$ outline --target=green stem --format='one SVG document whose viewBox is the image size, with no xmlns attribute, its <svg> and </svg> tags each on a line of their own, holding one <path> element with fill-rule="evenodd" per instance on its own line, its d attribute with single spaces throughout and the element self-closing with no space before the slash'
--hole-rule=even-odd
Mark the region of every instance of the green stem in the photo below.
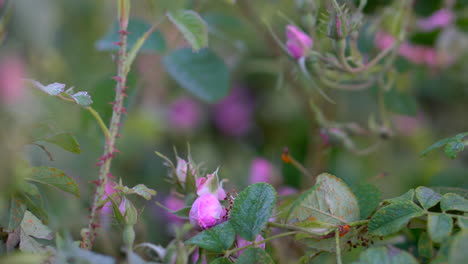
<svg viewBox="0 0 468 264">
<path fill-rule="evenodd" d="M 227 257 L 231 255 L 236 252 L 265 243 L 271 240 L 295 234 L 296 233 L 298 232 L 294 231 L 290 231 L 292 232 L 287 232 L 283 233 L 273 236 L 267 238 L 261 241 L 255 242 L 251 244 L 247 245 L 243 247 L 237 248 L 232 249 L 225 252 L 224 257 Z"/>
<path fill-rule="evenodd" d="M 98 112 L 93 109 L 93 108 L 89 106 L 85 108 L 85 109 L 90 112 L 93 117 L 95 118 L 98 123 L 98 124 L 103 132 L 105 136 L 107 142 L 110 139 L 111 135 L 108 128 L 107 127 L 101 117 Z"/>
<path fill-rule="evenodd" d="M 354 227 L 363 225 L 367 225 L 369 222 L 369 220 L 362 220 L 358 221 L 352 222 L 348 224 L 350 227 Z"/>
<path fill-rule="evenodd" d="M 338 229 L 335 232 L 336 251 L 337 263 L 338 264 L 342 264 L 341 254 L 340 237 L 340 233 Z"/>
</svg>

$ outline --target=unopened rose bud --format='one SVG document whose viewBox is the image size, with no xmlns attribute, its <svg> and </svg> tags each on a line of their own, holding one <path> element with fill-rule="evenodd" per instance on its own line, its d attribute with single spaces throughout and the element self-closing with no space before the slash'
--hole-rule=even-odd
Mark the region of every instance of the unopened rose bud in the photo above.
<svg viewBox="0 0 468 264">
<path fill-rule="evenodd" d="M 225 196 L 226 198 L 226 193 L 222 185 L 222 181 L 220 182 L 216 172 L 207 175 L 207 177 L 202 177 L 196 180 L 197 191 L 197 195 L 201 196 L 205 194 L 209 193 L 213 194 L 217 196 L 219 200 L 224 200 Z"/>
<path fill-rule="evenodd" d="M 194 172 L 192 166 L 191 168 L 191 164 L 184 160 L 184 159 L 177 157 L 177 161 L 176 170 L 175 172 L 178 179 L 180 183 L 185 183 L 188 171 L 189 169 L 192 173 Z"/>
<path fill-rule="evenodd" d="M 341 40 L 345 38 L 347 34 L 346 25 L 346 21 L 344 21 L 343 17 L 336 13 L 332 14 L 332 15 L 328 24 L 327 31 L 327 36 L 332 39 L 337 40 Z"/>
<path fill-rule="evenodd" d="M 290 55 L 296 59 L 299 59 L 306 56 L 308 51 L 312 48 L 313 40 L 305 33 L 296 27 L 292 25 L 288 25 L 286 29 L 287 42 L 286 45 L 288 51 Z"/>
<path fill-rule="evenodd" d="M 201 196 L 195 200 L 190 211 L 189 216 L 190 221 L 195 227 L 199 227 L 202 229 L 206 229 L 214 226 L 220 223 L 223 213 L 223 209 L 221 204 L 216 196 L 210 193 L 208 193 Z"/>
</svg>

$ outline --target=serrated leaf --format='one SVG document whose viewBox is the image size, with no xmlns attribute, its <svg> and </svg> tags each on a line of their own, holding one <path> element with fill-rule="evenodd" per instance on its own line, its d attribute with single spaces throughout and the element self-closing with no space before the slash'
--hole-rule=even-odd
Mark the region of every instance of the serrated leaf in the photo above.
<svg viewBox="0 0 468 264">
<path fill-rule="evenodd" d="M 265 250 L 258 248 L 247 248 L 241 255 L 237 260 L 236 263 L 239 264 L 273 264 L 275 263 L 271 257 Z"/>
<path fill-rule="evenodd" d="M 192 47 L 193 51 L 197 51 L 208 45 L 208 29 L 206 24 L 200 16 L 196 12 L 189 10 L 171 12 L 167 14 L 170 21 L 175 25 Z"/>
<path fill-rule="evenodd" d="M 376 209 L 379 204 L 381 200 L 381 192 L 375 185 L 371 184 L 361 184 L 353 191 L 357 198 L 360 210 L 360 218 L 365 219 Z"/>
<path fill-rule="evenodd" d="M 449 264 L 456 264 L 465 263 L 468 258 L 468 250 L 466 249 L 466 245 L 468 245 L 468 231 L 464 229 L 464 231 L 458 233 L 455 237 L 452 243 L 449 254 Z"/>
<path fill-rule="evenodd" d="M 399 231 L 413 218 L 418 217 L 424 215 L 425 211 L 413 203 L 405 201 L 396 202 L 386 206 L 380 209 L 374 214 L 370 220 L 368 228 L 370 233 L 377 236 L 384 236 L 389 235 L 395 233 Z"/>
<path fill-rule="evenodd" d="M 370 248 L 361 253 L 360 256 L 359 261 L 352 263 L 355 264 L 373 264 L 377 263 L 382 264 L 418 264 L 417 260 L 410 254 L 407 252 L 394 247 L 376 247 L 374 248 Z"/>
<path fill-rule="evenodd" d="M 131 33 L 127 37 L 127 51 L 131 50 L 140 37 L 151 27 L 151 25 L 141 20 L 135 19 L 130 19 L 127 30 Z M 103 51 L 119 51 L 119 46 L 112 43 L 118 43 L 120 37 L 118 33 L 119 29 L 119 23 L 115 22 L 112 27 L 106 35 L 100 40 L 96 42 L 96 49 Z M 164 52 L 166 49 L 166 43 L 164 38 L 162 34 L 158 31 L 154 31 L 145 41 L 138 52 Z"/>
<path fill-rule="evenodd" d="M 233 227 L 230 222 L 225 222 L 213 227 L 205 230 L 196 235 L 185 242 L 187 244 L 197 245 L 201 248 L 217 253 L 221 253 L 225 250 L 229 249 L 233 243 L 235 239 L 235 231 Z"/>
<path fill-rule="evenodd" d="M 77 184 L 74 179 L 68 176 L 62 171 L 58 169 L 49 167 L 33 167 L 31 170 L 31 174 L 28 180 L 38 182 L 49 185 L 53 186 L 61 190 L 72 194 L 79 198 L 80 192 Z"/>
<path fill-rule="evenodd" d="M 147 187 L 143 184 L 139 184 L 135 186 L 130 190 L 134 193 L 142 197 L 147 200 L 149 200 L 153 197 L 152 196 L 156 195 L 156 191 Z"/>
<path fill-rule="evenodd" d="M 1 208 L 0 213 L 0 225 L 5 231 L 11 232 L 19 226 L 24 216 L 26 209 L 26 202 L 17 196 L 12 196 L 7 203 L 4 203 L 4 208 Z"/>
<path fill-rule="evenodd" d="M 48 142 L 56 145 L 70 152 L 79 154 L 81 151 L 80 147 L 76 139 L 72 134 L 68 133 L 60 133 L 52 136 L 40 140 L 43 141 Z"/>
<path fill-rule="evenodd" d="M 30 212 L 26 211 L 23 219 L 20 225 L 23 233 L 29 236 L 32 236 L 37 238 L 51 240 L 53 237 L 53 232 L 46 226 L 34 215 Z"/>
<path fill-rule="evenodd" d="M 31 213 L 35 215 L 45 223 L 47 224 L 48 220 L 48 216 L 43 206 L 43 201 L 42 196 L 39 191 L 39 190 L 36 185 L 30 183 L 25 181 L 23 187 L 23 191 L 20 196 L 26 203 L 28 210 L 32 212 Z"/>
<path fill-rule="evenodd" d="M 431 189 L 423 186 L 421 186 L 416 189 L 416 196 L 419 202 L 422 206 L 426 210 L 436 205 L 442 198 L 442 196 Z"/>
<path fill-rule="evenodd" d="M 44 85 L 37 81 L 34 80 L 32 81 L 35 86 L 44 92 L 50 95 L 55 96 L 60 94 L 64 92 L 66 85 L 61 83 L 53 83 L 48 85 Z"/>
<path fill-rule="evenodd" d="M 411 189 L 404 194 L 400 196 L 393 198 L 385 200 L 384 201 L 384 202 L 389 203 L 399 202 L 404 201 L 413 202 L 415 194 L 415 190 L 413 189 Z"/>
<path fill-rule="evenodd" d="M 448 193 L 444 195 L 443 196 L 441 202 L 441 208 L 443 211 L 447 211 L 451 210 L 468 212 L 468 200 L 457 194 L 452 193 Z"/>
<path fill-rule="evenodd" d="M 428 235 L 427 232 L 423 232 L 420 236 L 418 242 L 418 251 L 419 255 L 424 257 L 427 258 L 432 258 L 433 254 L 433 244 Z"/>
<path fill-rule="evenodd" d="M 172 78 L 176 80 L 180 86 L 186 89 L 202 100 L 213 103 L 223 98 L 228 94 L 230 81 L 229 80 L 229 73 L 224 61 L 212 51 L 208 49 L 204 49 L 196 53 L 187 48 L 176 50 L 164 57 L 163 61 L 166 71 L 170 74 Z"/>
<path fill-rule="evenodd" d="M 455 159 L 459 153 L 460 153 L 464 150 L 464 146 L 465 146 L 463 141 L 452 141 L 446 144 L 444 151 L 447 156 L 452 159 Z"/>
<path fill-rule="evenodd" d="M 87 93 L 89 92 L 82 91 L 72 94 L 70 94 L 73 99 L 74 99 L 76 103 L 83 107 L 86 107 L 92 104 L 93 100 L 92 102 L 91 96 Z"/>
<path fill-rule="evenodd" d="M 288 218 L 288 222 L 298 222 L 308 220 L 316 220 L 332 224 L 342 224 L 359 220 L 360 209 L 359 208 L 357 199 L 346 184 L 338 178 L 332 175 L 325 173 L 318 175 L 316 185 L 310 190 L 297 199 L 291 208 Z"/>
<path fill-rule="evenodd" d="M 276 200 L 276 193 L 274 189 L 271 185 L 264 183 L 258 183 L 251 185 L 239 194 L 234 203 L 231 215 L 231 223 L 239 236 L 249 241 L 253 241 L 264 227 L 271 216 Z"/>
<path fill-rule="evenodd" d="M 429 214 L 428 219 L 428 232 L 431 238 L 434 242 L 440 243 L 450 236 L 451 233 L 453 228 L 453 222 L 451 217 L 445 214 Z"/>
<path fill-rule="evenodd" d="M 214 260 L 209 263 L 211 264 L 232 264 L 233 262 L 226 258 L 218 258 L 214 259 Z"/>
</svg>

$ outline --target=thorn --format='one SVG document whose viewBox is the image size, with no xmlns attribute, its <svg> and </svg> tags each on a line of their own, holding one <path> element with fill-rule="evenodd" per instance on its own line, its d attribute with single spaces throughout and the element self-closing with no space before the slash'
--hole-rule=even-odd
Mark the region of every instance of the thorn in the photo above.
<svg viewBox="0 0 468 264">
<path fill-rule="evenodd" d="M 113 45 L 121 46 L 123 43 L 121 42 L 112 42 Z"/>
<path fill-rule="evenodd" d="M 93 180 L 95 181 L 90 181 L 90 183 L 96 184 L 98 187 L 100 184 L 100 180 Z"/>
<path fill-rule="evenodd" d="M 121 107 L 121 113 L 123 114 L 127 114 L 126 108 L 125 107 Z"/>
<path fill-rule="evenodd" d="M 121 34 L 127 35 L 131 33 L 130 32 L 126 30 L 119 30 L 118 33 Z"/>
<path fill-rule="evenodd" d="M 113 179 L 116 177 L 114 176 L 110 173 L 108 173 L 107 176 L 109 178 Z"/>
<path fill-rule="evenodd" d="M 111 78 L 118 82 L 121 82 L 122 80 L 123 79 L 119 76 L 115 76 Z"/>
<path fill-rule="evenodd" d="M 113 148 L 113 152 L 116 153 L 121 153 L 121 151 L 117 150 L 119 149 Z M 119 136 L 121 135 L 119 134 L 118 134 Z"/>
<path fill-rule="evenodd" d="M 120 138 L 121 136 L 120 132 L 119 134 L 118 132 L 116 135 L 116 138 Z M 114 149 L 114 152 L 118 151 Z M 120 154 L 120 151 L 119 152 Z"/>
<path fill-rule="evenodd" d="M 95 166 L 101 166 L 105 163 L 102 161 L 97 163 L 96 162 Z"/>
<path fill-rule="evenodd" d="M 115 102 L 109 102 L 109 104 L 114 105 L 117 103 Z"/>
<path fill-rule="evenodd" d="M 127 97 L 129 96 L 125 93 L 122 93 L 122 96 Z"/>
</svg>

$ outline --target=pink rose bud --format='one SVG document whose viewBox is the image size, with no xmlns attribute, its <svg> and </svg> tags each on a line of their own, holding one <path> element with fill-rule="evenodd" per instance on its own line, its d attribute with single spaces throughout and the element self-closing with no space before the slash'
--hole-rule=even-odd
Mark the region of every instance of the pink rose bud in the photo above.
<svg viewBox="0 0 468 264">
<path fill-rule="evenodd" d="M 202 229 L 206 229 L 212 227 L 216 225 L 221 221 L 223 214 L 223 209 L 221 204 L 216 196 L 210 193 L 207 193 L 197 198 L 193 204 L 189 214 L 189 217 L 191 224 Z"/>
<path fill-rule="evenodd" d="M 249 183 L 253 184 L 254 183 L 262 182 L 269 183 L 273 183 L 274 172 L 274 168 L 272 164 L 267 160 L 262 158 L 255 158 L 252 163 L 250 170 Z"/>
<path fill-rule="evenodd" d="M 417 23 L 420 29 L 424 31 L 432 31 L 439 28 L 443 28 L 451 24 L 454 19 L 454 15 L 450 10 L 444 9 L 442 9 L 437 11 L 429 17 L 424 19 L 419 20 Z"/>
<path fill-rule="evenodd" d="M 121 202 L 118 208 L 120 212 L 123 215 L 121 216 L 125 216 L 126 211 L 126 207 L 127 199 L 124 197 Z"/>
<path fill-rule="evenodd" d="M 116 184 L 116 183 L 109 179 L 108 179 L 106 183 L 104 195 L 103 196 L 103 200 L 105 200 L 110 196 L 116 192 L 116 191 L 114 188 Z M 102 213 L 108 215 L 112 215 L 113 209 L 112 203 L 111 201 L 107 201 L 102 208 Z"/>
<path fill-rule="evenodd" d="M 181 158 L 177 157 L 176 173 L 177 179 L 178 177 L 179 182 L 183 183 L 186 181 L 187 173 L 188 172 L 187 169 L 191 169 L 190 170 L 193 175 L 195 173 L 194 169 L 190 163 Z"/>
<path fill-rule="evenodd" d="M 287 42 L 286 45 L 287 49 L 291 56 L 295 58 L 295 59 L 299 59 L 305 56 L 307 52 L 311 49 L 313 44 L 313 40 L 306 34 L 302 31 L 296 27 L 292 25 L 288 25 L 286 29 Z"/>
<path fill-rule="evenodd" d="M 239 248 L 247 246 L 253 243 L 251 242 L 246 240 L 239 236 L 237 238 L 237 248 Z M 260 235 L 257 235 L 256 239 L 255 237 L 255 242 L 259 242 L 265 239 Z M 263 249 L 265 249 L 265 243 L 263 243 L 256 246 L 255 247 Z M 240 255 L 245 251 L 243 250 L 241 250 L 237 253 Z"/>
<path fill-rule="evenodd" d="M 197 195 L 201 196 L 205 194 L 209 193 L 213 194 L 217 196 L 219 200 L 224 200 L 226 196 L 226 192 L 223 188 L 223 183 L 222 181 L 220 182 L 216 172 L 207 175 L 207 177 L 202 177 L 197 179 L 196 181 L 197 191 Z"/>
</svg>

